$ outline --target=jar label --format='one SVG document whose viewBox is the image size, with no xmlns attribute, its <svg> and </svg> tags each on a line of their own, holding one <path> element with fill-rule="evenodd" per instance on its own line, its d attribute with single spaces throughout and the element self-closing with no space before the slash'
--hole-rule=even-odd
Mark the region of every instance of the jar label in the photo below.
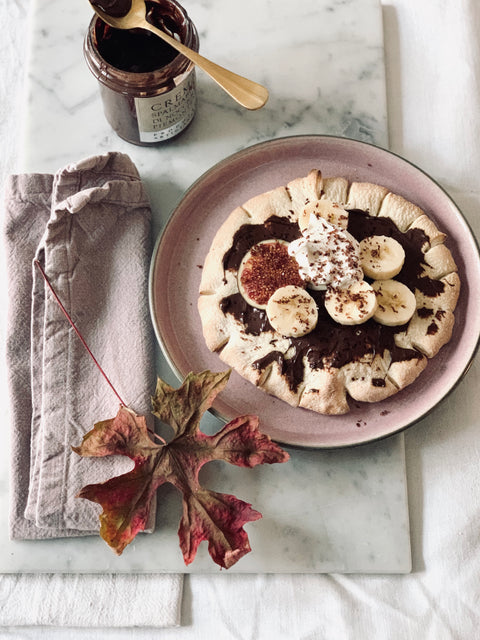
<svg viewBox="0 0 480 640">
<path fill-rule="evenodd" d="M 138 124 L 140 142 L 154 142 L 166 140 L 180 133 L 192 120 L 195 112 L 196 104 L 195 73 L 193 69 L 180 84 L 168 92 L 157 96 L 142 98 L 135 97 L 135 105 Z"/>
</svg>

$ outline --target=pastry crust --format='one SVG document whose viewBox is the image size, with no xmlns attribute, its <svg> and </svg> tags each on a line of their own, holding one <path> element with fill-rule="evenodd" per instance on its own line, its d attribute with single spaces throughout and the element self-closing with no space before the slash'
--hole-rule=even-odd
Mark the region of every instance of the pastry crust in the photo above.
<svg viewBox="0 0 480 640">
<path fill-rule="evenodd" d="M 400 195 L 389 192 L 386 195 L 381 205 L 378 215 L 381 217 L 386 217 L 391 219 L 402 232 L 404 232 L 419 218 L 425 214 L 419 207 L 408 201 Z"/>
<path fill-rule="evenodd" d="M 333 415 L 341 415 L 349 412 L 349 407 L 347 397 L 344 374 L 341 370 L 333 367 L 322 369 L 314 369 L 305 362 L 305 386 L 298 406 L 315 411 L 322 414 Z"/>
<path fill-rule="evenodd" d="M 298 217 L 299 210 L 308 202 L 319 199 L 321 197 L 323 189 L 323 178 L 321 172 L 317 169 L 312 169 L 306 177 L 297 178 L 289 182 L 287 186 L 288 192 L 290 196 L 291 206 L 294 216 Z"/>
<path fill-rule="evenodd" d="M 342 205 L 345 205 L 347 201 L 349 184 L 345 178 L 341 177 L 327 177 L 323 179 L 322 195 L 321 197 L 332 201 Z"/>
<path fill-rule="evenodd" d="M 427 241 L 423 248 L 424 252 L 438 244 L 445 242 L 447 236 L 443 232 L 439 231 L 434 222 L 426 215 L 422 214 L 410 225 L 409 229 L 419 229 L 423 231 L 427 237 Z"/>
<path fill-rule="evenodd" d="M 454 258 L 445 244 L 446 236 L 426 213 L 415 204 L 379 185 L 362 182 L 349 183 L 343 176 L 323 177 L 320 170 L 314 168 L 305 176 L 291 180 L 288 184 L 254 197 L 232 211 L 215 235 L 203 267 L 198 306 L 204 337 L 209 349 L 218 353 L 221 359 L 254 385 L 292 405 L 327 415 L 339 415 L 349 412 L 349 398 L 363 402 L 379 402 L 411 384 L 421 373 L 428 363 L 451 338 L 454 322 L 454 313 L 461 287 Z M 338 367 L 330 358 L 324 358 L 320 363 L 296 352 L 292 340 L 277 333 L 269 326 L 251 328 L 244 316 L 230 312 L 228 306 L 239 294 L 236 266 L 226 266 L 225 258 L 231 250 L 236 233 L 246 225 L 268 225 L 272 216 L 294 224 L 307 203 L 325 198 L 344 206 L 348 210 L 359 209 L 374 217 L 389 218 L 402 233 L 413 233 L 419 236 L 422 255 L 418 285 L 414 291 L 417 309 L 408 324 L 396 329 L 391 348 L 377 354 L 374 349 Z M 301 379 L 293 380 L 287 365 L 299 357 L 295 370 L 302 370 Z M 434 292 L 423 286 L 428 281 L 439 281 Z M 356 331 L 355 325 L 348 330 Z"/>
<path fill-rule="evenodd" d="M 250 217 L 250 223 L 260 224 L 264 222 L 269 218 L 273 216 L 286 217 L 284 218 L 293 219 L 292 202 L 289 193 L 285 187 L 281 187 L 254 197 L 244 203 L 243 208 Z"/>
<path fill-rule="evenodd" d="M 361 209 L 373 216 L 379 215 L 380 209 L 383 201 L 388 193 L 388 189 L 378 185 L 362 182 L 363 183 L 355 182 L 351 184 L 346 205 L 346 209 Z"/>
</svg>

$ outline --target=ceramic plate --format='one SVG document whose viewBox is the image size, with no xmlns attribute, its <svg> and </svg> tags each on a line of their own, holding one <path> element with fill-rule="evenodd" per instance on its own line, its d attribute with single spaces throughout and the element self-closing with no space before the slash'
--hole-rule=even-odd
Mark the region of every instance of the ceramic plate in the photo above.
<svg viewBox="0 0 480 640">
<path fill-rule="evenodd" d="M 476 349 L 480 333 L 480 262 L 477 244 L 464 218 L 450 197 L 425 173 L 396 155 L 366 143 L 330 136 L 298 136 L 273 140 L 250 147 L 225 159 L 204 174 L 188 191 L 174 212 L 155 247 L 150 274 L 150 308 L 156 334 L 166 358 L 181 380 L 189 371 L 225 371 L 226 365 L 205 347 L 197 305 L 198 292 L 203 262 L 217 229 L 233 209 L 255 195 L 285 184 L 315 168 L 319 168 L 324 176 L 343 176 L 352 181 L 367 181 L 383 185 L 420 206 L 448 236 L 447 245 L 455 255 L 462 283 L 453 338 L 438 354 L 414 383 L 391 398 L 374 405 L 350 401 L 351 411 L 343 416 L 324 416 L 289 405 L 264 393 L 233 372 L 226 389 L 217 399 L 213 409 L 224 421 L 250 412 L 259 416 L 262 430 L 282 444 L 320 448 L 328 448 L 358 445 L 394 434 L 422 418 L 450 392 L 469 367 Z"/>
</svg>

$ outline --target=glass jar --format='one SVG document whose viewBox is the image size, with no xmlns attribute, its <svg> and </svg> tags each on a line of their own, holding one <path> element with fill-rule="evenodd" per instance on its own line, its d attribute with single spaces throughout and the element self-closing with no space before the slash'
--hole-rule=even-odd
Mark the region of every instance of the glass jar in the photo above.
<svg viewBox="0 0 480 640">
<path fill-rule="evenodd" d="M 195 65 L 154 34 L 141 29 L 123 30 L 115 29 L 107 25 L 95 15 L 91 21 L 84 42 L 84 53 L 87 65 L 98 81 L 106 119 L 119 136 L 131 143 L 147 146 L 170 139 L 182 132 L 192 122 L 196 107 Z M 185 10 L 174 0 L 147 0 L 147 20 L 195 51 L 199 49 L 198 33 Z"/>
</svg>

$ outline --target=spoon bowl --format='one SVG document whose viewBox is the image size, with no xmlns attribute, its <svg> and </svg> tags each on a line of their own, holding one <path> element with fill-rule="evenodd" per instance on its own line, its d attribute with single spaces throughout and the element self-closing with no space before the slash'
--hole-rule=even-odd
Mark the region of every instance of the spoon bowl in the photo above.
<svg viewBox="0 0 480 640">
<path fill-rule="evenodd" d="M 89 0 L 90 5 L 97 15 L 107 24 L 117 29 L 126 29 L 143 28 L 153 33 L 162 39 L 206 73 L 238 103 L 250 110 L 255 110 L 264 106 L 268 99 L 268 90 L 261 85 L 228 70 L 205 58 L 176 39 L 148 22 L 146 18 L 146 7 L 145 0 L 131 0 L 129 10 L 123 15 L 114 15 L 105 11 L 109 3 L 99 0 Z"/>
</svg>

